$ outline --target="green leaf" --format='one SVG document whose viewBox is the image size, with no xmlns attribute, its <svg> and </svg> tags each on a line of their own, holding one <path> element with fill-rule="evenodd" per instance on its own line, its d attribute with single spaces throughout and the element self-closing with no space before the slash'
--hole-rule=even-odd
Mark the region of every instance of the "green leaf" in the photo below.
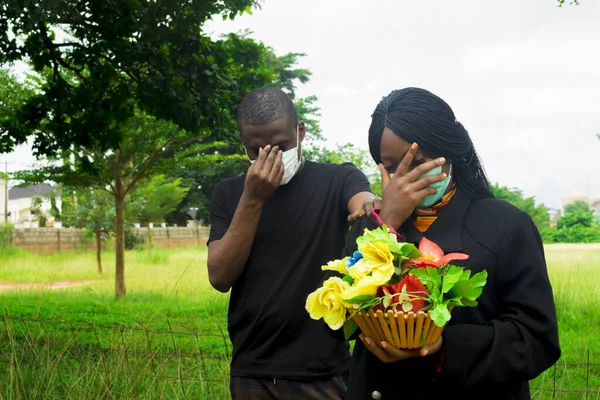
<svg viewBox="0 0 600 400">
<path fill-rule="evenodd" d="M 354 283 L 354 279 L 349 275 L 345 275 L 342 279 L 344 281 L 350 284 L 351 286 Z"/>
<path fill-rule="evenodd" d="M 447 293 L 462 277 L 464 272 L 463 268 L 452 265 L 446 269 L 445 274 L 443 277 L 442 293 Z"/>
<path fill-rule="evenodd" d="M 387 309 L 391 303 L 391 296 L 385 296 L 383 299 L 383 307 Z"/>
<path fill-rule="evenodd" d="M 434 323 L 439 327 L 444 326 L 451 318 L 450 312 L 447 307 L 443 304 L 438 304 L 433 310 L 431 314 L 431 318 Z"/>
<path fill-rule="evenodd" d="M 360 295 L 353 298 L 346 300 L 344 300 L 344 302 L 352 304 L 361 304 L 365 302 L 373 300 L 376 297 L 372 295 Z"/>
<path fill-rule="evenodd" d="M 348 340 L 357 329 L 358 327 L 357 323 L 352 319 L 348 319 L 344 324 L 343 326 L 343 330 L 346 342 Z"/>
<path fill-rule="evenodd" d="M 445 299 L 458 299 L 465 305 L 465 301 L 471 305 L 481 294 L 484 286 L 485 286 L 487 278 L 487 271 L 484 270 L 474 275 L 470 278 L 466 280 L 459 280 L 448 292 Z"/>
</svg>

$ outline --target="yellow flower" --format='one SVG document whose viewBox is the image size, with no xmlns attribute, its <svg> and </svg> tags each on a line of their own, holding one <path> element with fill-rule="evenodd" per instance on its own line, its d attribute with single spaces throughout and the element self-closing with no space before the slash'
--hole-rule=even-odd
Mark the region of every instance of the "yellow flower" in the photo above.
<svg viewBox="0 0 600 400">
<path fill-rule="evenodd" d="M 317 320 L 323 318 L 332 330 L 337 330 L 342 327 L 346 319 L 346 305 L 344 304 L 341 296 L 343 292 L 351 287 L 348 283 L 337 277 L 333 277 L 326 280 L 322 287 L 311 293 L 307 298 L 305 307 L 311 318 Z"/>
<path fill-rule="evenodd" d="M 366 242 L 358 244 L 358 250 L 364 257 L 346 271 L 356 281 L 361 280 L 370 275 L 381 285 L 386 284 L 393 275 L 394 271 L 394 267 L 393 262 L 394 258 L 387 243 L 383 242 Z"/>
<path fill-rule="evenodd" d="M 348 257 L 345 258 L 340 260 L 336 260 L 328 262 L 328 264 L 321 267 L 322 270 L 330 270 L 338 272 L 344 275 L 346 275 L 347 271 L 347 267 Z"/>
<path fill-rule="evenodd" d="M 378 287 L 383 284 L 378 280 L 372 276 L 368 276 L 361 279 L 355 281 L 354 285 L 349 288 L 343 292 L 342 296 L 343 300 L 349 300 L 358 296 L 367 295 L 375 295 Z"/>
</svg>

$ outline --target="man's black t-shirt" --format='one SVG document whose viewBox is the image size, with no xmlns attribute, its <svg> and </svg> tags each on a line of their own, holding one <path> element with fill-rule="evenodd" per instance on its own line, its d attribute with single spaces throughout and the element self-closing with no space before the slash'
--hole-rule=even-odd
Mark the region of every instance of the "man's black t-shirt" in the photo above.
<svg viewBox="0 0 600 400">
<path fill-rule="evenodd" d="M 331 260 L 341 258 L 349 226 L 347 221 L 349 200 L 357 193 L 371 190 L 366 176 L 352 164 L 323 164 L 306 161 L 304 166 L 289 183 L 278 188 L 264 204 L 249 258 L 242 273 L 232 287 L 228 315 L 228 331 L 233 344 L 231 376 L 262 377 L 288 379 L 311 379 L 326 378 L 343 373 L 348 369 L 350 358 L 348 345 L 336 339 L 325 323 L 311 319 L 305 309 L 306 297 L 321 285 L 325 275 L 320 267 Z M 221 181 L 216 187 L 211 198 L 211 230 L 208 242 L 221 239 L 229 227 L 244 188 L 245 175 Z"/>
</svg>

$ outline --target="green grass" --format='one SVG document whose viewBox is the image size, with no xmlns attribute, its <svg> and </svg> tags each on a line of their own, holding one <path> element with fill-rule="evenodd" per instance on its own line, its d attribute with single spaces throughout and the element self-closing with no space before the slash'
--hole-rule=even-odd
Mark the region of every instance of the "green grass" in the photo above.
<svg viewBox="0 0 600 400">
<path fill-rule="evenodd" d="M 37 282 L 92 281 L 87 285 L 62 289 L 38 289 L 0 290 L 0 399 L 137 399 L 228 398 L 228 358 L 230 347 L 225 331 L 228 296 L 217 292 L 210 287 L 207 276 L 205 247 L 179 250 L 155 250 L 150 257 L 144 252 L 128 252 L 126 268 L 127 298 L 121 302 L 114 301 L 114 253 L 104 253 L 105 274 L 97 274 L 94 253 L 57 253 L 49 255 L 36 255 L 17 250 L 0 255 L 0 283 L 25 284 Z M 586 362 L 600 363 L 600 245 L 567 246 L 553 245 L 547 247 L 547 259 L 556 301 L 563 354 L 556 368 L 556 381 L 553 368 L 532 382 L 532 387 L 574 390 L 592 389 L 589 399 L 600 399 L 600 368 L 572 367 L 565 364 Z M 582 393 L 559 393 L 558 399 L 583 399 Z M 550 392 L 532 390 L 535 399 L 551 398 Z"/>
<path fill-rule="evenodd" d="M 151 257 L 144 252 L 128 252 L 126 262 L 127 299 L 119 302 L 114 300 L 114 268 L 110 268 L 114 254 L 105 253 L 105 274 L 96 273 L 95 255 L 91 253 L 59 253 L 43 256 L 20 252 L 0 259 L 0 283 L 92 281 L 89 285 L 64 289 L 0 290 L 0 335 L 0 398 L 19 399 L 50 398 L 88 399 L 153 398 L 175 399 L 184 398 L 227 398 L 229 344 L 225 329 L 228 296 L 214 291 L 209 285 L 206 269 L 206 248 L 176 251 L 155 250 Z"/>
</svg>

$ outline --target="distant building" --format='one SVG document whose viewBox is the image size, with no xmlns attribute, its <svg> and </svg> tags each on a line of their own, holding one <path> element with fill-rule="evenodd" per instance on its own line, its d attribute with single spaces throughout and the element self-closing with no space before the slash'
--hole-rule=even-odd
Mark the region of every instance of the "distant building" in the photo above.
<svg viewBox="0 0 600 400">
<path fill-rule="evenodd" d="M 551 227 L 555 227 L 559 218 L 561 217 L 561 210 L 551 209 L 549 209 L 548 212 L 550 219 L 550 225 Z"/>
<path fill-rule="evenodd" d="M 31 185 L 23 188 L 15 187 L 8 190 L 8 221 L 17 227 L 38 227 L 34 222 L 38 220 L 35 212 L 31 210 L 32 201 L 34 197 L 39 196 L 42 200 L 41 211 L 47 215 L 51 207 L 51 204 L 47 196 L 52 191 L 56 191 L 57 205 L 60 209 L 60 188 L 47 184 L 39 184 L 37 185 Z M 50 216 L 49 221 L 53 220 Z M 2 208 L 2 213 L 4 212 L 4 208 Z"/>
<path fill-rule="evenodd" d="M 570 192 L 568 196 L 563 197 L 562 201 L 561 214 L 564 215 L 564 207 L 569 204 L 572 204 L 577 201 L 583 201 L 587 203 L 596 216 L 600 216 L 600 196 L 589 196 L 584 194 L 580 191 L 575 190 Z"/>
</svg>

